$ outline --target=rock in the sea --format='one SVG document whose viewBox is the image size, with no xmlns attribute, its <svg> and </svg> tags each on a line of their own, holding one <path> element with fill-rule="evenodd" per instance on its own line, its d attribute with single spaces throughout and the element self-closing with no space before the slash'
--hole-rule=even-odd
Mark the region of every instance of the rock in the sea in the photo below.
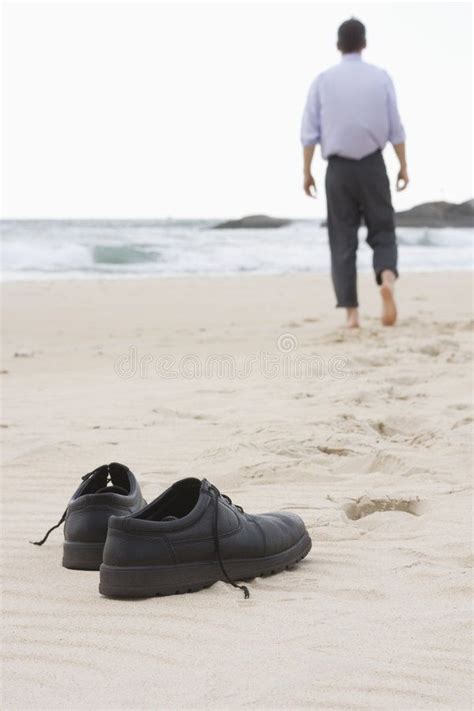
<svg viewBox="0 0 474 711">
<path fill-rule="evenodd" d="M 396 226 L 439 228 L 445 227 L 462 228 L 474 227 L 474 200 L 471 200 L 458 204 L 441 201 L 421 204 L 410 209 L 396 214 Z"/>
<path fill-rule="evenodd" d="M 213 229 L 228 229 L 251 228 L 255 229 L 272 228 L 276 228 L 285 226 L 291 223 L 291 220 L 283 218 L 276 218 L 265 215 L 251 215 L 235 220 L 231 220 L 217 224 Z"/>
</svg>

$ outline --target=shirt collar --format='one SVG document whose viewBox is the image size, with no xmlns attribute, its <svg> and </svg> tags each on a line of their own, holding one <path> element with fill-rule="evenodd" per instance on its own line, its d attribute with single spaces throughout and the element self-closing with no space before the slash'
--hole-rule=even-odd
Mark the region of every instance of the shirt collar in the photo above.
<svg viewBox="0 0 474 711">
<path fill-rule="evenodd" d="M 342 61 L 362 61 L 362 57 L 360 53 L 356 52 L 352 53 L 347 53 L 342 55 L 341 60 Z"/>
</svg>

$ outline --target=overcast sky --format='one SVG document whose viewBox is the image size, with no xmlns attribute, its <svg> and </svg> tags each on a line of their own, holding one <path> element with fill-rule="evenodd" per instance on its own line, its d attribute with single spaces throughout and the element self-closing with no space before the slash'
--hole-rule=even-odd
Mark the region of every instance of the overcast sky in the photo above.
<svg viewBox="0 0 474 711">
<path fill-rule="evenodd" d="M 337 26 L 350 16 L 357 16 L 368 26 L 367 60 L 387 68 L 395 81 L 402 118 L 406 128 L 409 169 L 412 181 L 407 192 L 394 198 L 398 209 L 424 201 L 442 199 L 461 201 L 472 196 L 472 28 L 470 3 L 432 2 L 317 3 L 273 2 L 160 3 L 62 2 L 5 3 L 3 14 L 3 216 L 8 217 L 225 217 L 258 212 L 294 216 L 325 215 L 322 160 L 317 158 L 315 172 L 321 190 L 317 202 L 305 197 L 301 188 L 301 148 L 298 140 L 301 114 L 309 84 L 316 74 L 339 59 L 334 45 Z M 393 182 L 396 173 L 391 146 L 385 150 Z"/>
</svg>

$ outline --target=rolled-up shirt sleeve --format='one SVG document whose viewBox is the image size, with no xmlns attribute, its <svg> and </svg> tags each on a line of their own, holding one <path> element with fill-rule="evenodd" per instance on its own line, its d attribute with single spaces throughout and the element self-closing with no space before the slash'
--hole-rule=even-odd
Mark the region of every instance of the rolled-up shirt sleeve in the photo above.
<svg viewBox="0 0 474 711">
<path fill-rule="evenodd" d="M 309 146 L 318 144 L 321 138 L 320 115 L 320 102 L 318 84 L 318 77 L 312 84 L 309 90 L 303 114 L 301 126 L 301 142 L 303 146 Z"/>
<path fill-rule="evenodd" d="M 391 78 L 387 73 L 387 92 L 389 132 L 388 140 L 394 145 L 405 142 L 406 137 L 405 131 L 402 124 L 398 109 L 395 88 Z"/>
</svg>

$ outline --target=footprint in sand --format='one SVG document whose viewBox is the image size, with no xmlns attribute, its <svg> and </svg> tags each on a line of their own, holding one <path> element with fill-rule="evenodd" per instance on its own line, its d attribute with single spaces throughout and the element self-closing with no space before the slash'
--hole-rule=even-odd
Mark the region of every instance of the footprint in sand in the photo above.
<svg viewBox="0 0 474 711">
<path fill-rule="evenodd" d="M 378 512 L 391 512 L 396 511 L 418 516 L 422 515 L 423 511 L 423 505 L 419 498 L 393 498 L 389 497 L 381 498 L 370 498 L 367 496 L 363 496 L 358 499 L 354 500 L 349 503 L 344 504 L 342 508 L 347 517 L 351 520 L 356 521 L 362 518 Z"/>
<path fill-rule="evenodd" d="M 384 437 L 389 438 L 393 437 L 401 433 L 400 431 L 388 425 L 382 421 L 377 421 L 375 422 L 368 422 L 369 426 L 378 434 Z"/>
<path fill-rule="evenodd" d="M 174 410 L 169 408 L 154 408 L 151 412 L 167 417 L 182 419 L 202 420 L 206 420 L 208 418 L 204 415 Z"/>
<path fill-rule="evenodd" d="M 328 455 L 345 456 L 349 456 L 356 453 L 352 450 L 347 448 L 339 447 L 317 446 L 317 449 L 321 452 Z"/>
<path fill-rule="evenodd" d="M 460 353 L 451 353 L 448 357 L 446 362 L 451 363 L 469 363 L 472 359 L 472 353 L 468 352 L 462 352 Z"/>
<path fill-rule="evenodd" d="M 381 368 L 389 366 L 395 363 L 396 359 L 392 357 L 387 356 L 385 353 L 381 355 L 373 355 L 368 357 L 362 356 L 354 358 L 354 362 L 359 365 L 366 366 L 370 368 Z"/>
<path fill-rule="evenodd" d="M 412 438 L 408 443 L 409 445 L 414 446 L 420 446 L 429 448 L 437 444 L 438 440 L 438 434 L 434 431 L 423 431 Z"/>
<path fill-rule="evenodd" d="M 431 344 L 427 344 L 429 345 L 422 346 L 418 351 L 419 353 L 433 357 L 437 357 L 439 356 L 441 352 L 441 348 L 438 346 Z"/>
<path fill-rule="evenodd" d="M 439 356 L 448 350 L 452 351 L 448 358 L 448 359 L 457 358 L 457 351 L 459 351 L 460 346 L 460 342 L 450 339 L 441 339 L 434 343 L 427 343 L 418 349 L 409 349 L 413 352 L 417 352 L 434 358 Z"/>
<path fill-rule="evenodd" d="M 474 418 L 470 416 L 467 416 L 456 422 L 451 428 L 453 430 L 462 427 L 471 425 L 474 420 Z"/>
<path fill-rule="evenodd" d="M 391 417 L 389 422 L 382 420 L 368 420 L 367 423 L 375 432 L 383 437 L 391 439 L 392 438 L 404 439 L 412 437 L 414 433 L 419 429 L 419 423 L 416 419 L 404 417 Z"/>
<path fill-rule="evenodd" d="M 446 348 L 455 349 L 459 349 L 460 345 L 458 341 L 450 339 L 441 339 L 438 344 Z"/>
<path fill-rule="evenodd" d="M 410 386 L 416 384 L 420 382 L 420 378 L 412 376 L 400 376 L 402 377 L 389 378 L 389 382 L 394 385 Z"/>
</svg>

